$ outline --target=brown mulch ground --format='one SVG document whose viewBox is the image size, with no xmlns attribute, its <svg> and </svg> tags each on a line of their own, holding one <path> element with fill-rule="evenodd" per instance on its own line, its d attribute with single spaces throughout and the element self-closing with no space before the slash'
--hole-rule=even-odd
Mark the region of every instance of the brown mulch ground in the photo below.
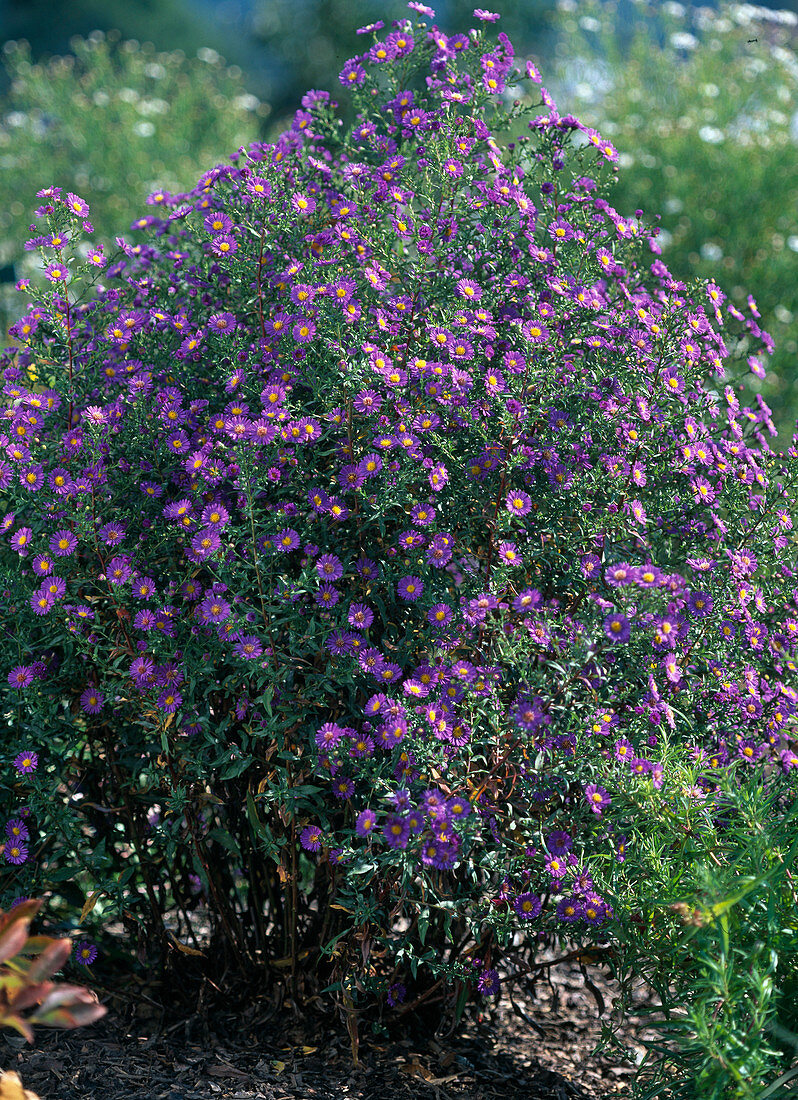
<svg viewBox="0 0 798 1100">
<path fill-rule="evenodd" d="M 73 1032 L 39 1030 L 33 1049 L 8 1032 L 0 1040 L 0 1066 L 18 1071 L 25 1085 L 45 1100 L 319 1100 L 526 1100 L 599 1100 L 626 1095 L 634 1067 L 591 1055 L 602 1030 L 595 1003 L 578 969 L 563 967 L 551 972 L 551 987 L 539 982 L 534 1000 L 519 993 L 514 998 L 519 1010 L 536 1024 L 542 1035 L 505 1003 L 492 1016 L 468 1023 L 456 1038 L 434 1037 L 433 1026 L 411 1038 L 359 1036 L 360 1067 L 353 1068 L 351 1043 L 344 1025 L 296 1020 L 285 1006 L 273 1019 L 255 1010 L 193 1017 L 163 1029 L 155 1021 L 127 1020 L 113 1011 L 97 1025 Z M 609 1006 L 616 989 L 596 972 L 590 975 Z M 635 1032 L 628 1028 L 625 1037 L 634 1046 Z"/>
</svg>

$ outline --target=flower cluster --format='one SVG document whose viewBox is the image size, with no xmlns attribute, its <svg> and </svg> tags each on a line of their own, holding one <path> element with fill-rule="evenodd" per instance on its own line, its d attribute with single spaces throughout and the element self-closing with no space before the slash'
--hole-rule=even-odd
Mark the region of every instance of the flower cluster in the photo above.
<svg viewBox="0 0 798 1100">
<path fill-rule="evenodd" d="M 328 92 L 308 92 L 291 128 L 274 143 L 245 147 L 183 195 L 155 194 L 134 245 L 122 239 L 101 283 L 81 299 L 61 275 L 32 301 L 3 360 L 5 411 L 0 479 L 7 500 L 1 561 L 17 579 L 3 596 L 4 620 L 15 625 L 4 704 L 30 745 L 14 762 L 42 831 L 59 821 L 61 854 L 95 873 L 124 868 L 143 922 L 157 919 L 156 888 L 182 907 L 204 893 L 227 957 L 244 966 L 296 944 L 338 944 L 327 965 L 340 983 L 348 965 L 362 967 L 364 987 L 399 1004 L 398 988 L 442 972 L 489 996 L 500 986 L 495 960 L 521 942 L 533 953 L 542 936 L 605 938 L 627 910 L 632 871 L 648 858 L 647 832 L 686 812 L 715 836 L 733 784 L 768 783 L 776 799 L 794 789 L 798 594 L 789 557 L 795 456 L 771 453 L 769 408 L 741 408 L 728 374 L 737 352 L 750 355 L 756 333 L 743 313 L 673 279 L 640 212 L 629 219 L 608 202 L 616 149 L 557 108 L 544 87 L 534 108 L 507 107 L 508 88 L 523 78 L 506 35 L 445 35 L 414 2 L 417 22 L 401 21 L 340 71 L 360 113 L 344 136 Z M 71 260 L 54 237 L 71 238 L 86 215 L 82 201 L 52 188 L 42 195 L 43 255 L 66 276 Z M 37 754 L 82 792 L 60 807 Z M 118 806 L 124 839 L 96 808 L 105 799 Z M 25 374 L 36 363 L 48 382 L 33 387 Z M 517 140 L 503 147 L 493 134 L 515 127 Z M 48 868 L 29 867 L 38 886 Z"/>
</svg>

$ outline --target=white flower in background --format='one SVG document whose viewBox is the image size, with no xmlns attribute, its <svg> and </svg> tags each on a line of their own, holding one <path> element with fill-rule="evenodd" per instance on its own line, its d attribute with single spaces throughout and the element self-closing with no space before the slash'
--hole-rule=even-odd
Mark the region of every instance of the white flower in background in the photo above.
<svg viewBox="0 0 798 1100">
<path fill-rule="evenodd" d="M 699 129 L 698 133 L 701 140 L 710 144 L 719 144 L 723 142 L 725 138 L 723 131 L 715 127 L 709 126 L 704 126 Z"/>
<path fill-rule="evenodd" d="M 676 49 L 692 50 L 696 48 L 698 44 L 698 40 L 691 34 L 687 32 L 676 32 L 671 35 L 669 40 L 672 46 Z"/>
</svg>

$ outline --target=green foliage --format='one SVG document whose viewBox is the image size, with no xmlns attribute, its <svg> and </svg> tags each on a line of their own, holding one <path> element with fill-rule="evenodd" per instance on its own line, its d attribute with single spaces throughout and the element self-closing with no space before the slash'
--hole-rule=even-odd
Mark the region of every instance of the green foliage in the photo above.
<svg viewBox="0 0 798 1100">
<path fill-rule="evenodd" d="M 11 84 L 0 110 L 0 265 L 15 264 L 18 278 L 32 273 L 35 254 L 26 254 L 22 246 L 28 235 L 29 213 L 20 198 L 18 180 L 25 179 L 34 191 L 57 181 L 89 198 L 97 242 L 109 243 L 144 211 L 146 196 L 157 188 L 179 190 L 188 186 L 204 167 L 256 138 L 265 108 L 243 88 L 240 71 L 226 69 L 212 49 L 203 51 L 200 58 L 189 60 L 180 52 L 162 53 L 133 41 L 120 41 L 117 34 L 72 39 L 72 54 L 33 64 L 27 44 L 11 42 L 4 47 L 4 62 Z M 3 337 L 10 322 L 8 294 L 0 310 Z"/>
<path fill-rule="evenodd" d="M 720 11 L 652 0 L 560 1 L 557 79 L 551 83 L 561 110 L 569 110 L 612 140 L 620 151 L 620 171 L 613 203 L 627 215 L 641 207 L 649 217 L 661 212 L 663 258 L 678 278 L 713 277 L 739 308 L 752 287 L 762 318 L 760 323 L 777 345 L 764 384 L 749 378 L 749 385 L 771 403 L 783 441 L 792 434 L 798 415 L 798 178 L 796 169 L 798 133 L 798 56 L 795 49 L 798 16 L 751 5 L 722 5 Z"/>
<path fill-rule="evenodd" d="M 642 892 L 638 918 L 621 929 L 621 956 L 628 951 L 640 962 L 633 969 L 657 996 L 640 1015 L 639 1023 L 654 1032 L 634 1093 L 643 1100 L 657 1098 L 716 1100 L 752 1100 L 793 1095 L 786 1087 L 798 1074 L 789 1071 L 798 1051 L 794 993 L 798 971 L 798 918 L 796 914 L 796 810 L 775 802 L 766 785 L 750 784 L 744 793 L 722 782 L 725 807 L 714 822 L 698 812 L 672 825 L 683 836 L 667 853 L 658 849 L 655 858 L 640 862 L 635 849 L 635 872 L 651 886 Z"/>
</svg>

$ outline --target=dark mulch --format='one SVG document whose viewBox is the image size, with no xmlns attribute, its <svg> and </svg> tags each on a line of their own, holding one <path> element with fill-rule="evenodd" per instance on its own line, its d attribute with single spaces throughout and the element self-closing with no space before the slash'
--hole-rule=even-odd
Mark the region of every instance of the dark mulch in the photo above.
<svg viewBox="0 0 798 1100">
<path fill-rule="evenodd" d="M 320 1018 L 297 1020 L 285 1005 L 277 1015 L 256 1009 L 198 1014 L 164 1028 L 158 1019 L 141 1019 L 148 1003 L 136 997 L 138 1012 L 113 1011 L 99 1024 L 74 1032 L 39 1031 L 33 1048 L 23 1047 L 15 1036 L 0 1039 L 0 1064 L 19 1073 L 25 1086 L 47 1100 L 330 1100 L 339 1096 L 354 1100 L 598 1100 L 625 1095 L 634 1067 L 591 1054 L 602 1031 L 595 1001 L 578 969 L 565 967 L 551 972 L 552 985 L 539 984 L 534 997 L 515 995 L 516 1011 L 504 1004 L 490 1017 L 469 1022 L 454 1039 L 434 1035 L 434 1020 L 420 1034 L 377 1038 L 364 1034 L 359 1037 L 359 1067 L 353 1068 L 351 1042 L 345 1027 Z M 616 988 L 595 973 L 593 980 L 609 1006 Z M 516 1012 L 534 1021 L 535 1029 Z M 625 1037 L 635 1043 L 631 1029 Z"/>
</svg>

